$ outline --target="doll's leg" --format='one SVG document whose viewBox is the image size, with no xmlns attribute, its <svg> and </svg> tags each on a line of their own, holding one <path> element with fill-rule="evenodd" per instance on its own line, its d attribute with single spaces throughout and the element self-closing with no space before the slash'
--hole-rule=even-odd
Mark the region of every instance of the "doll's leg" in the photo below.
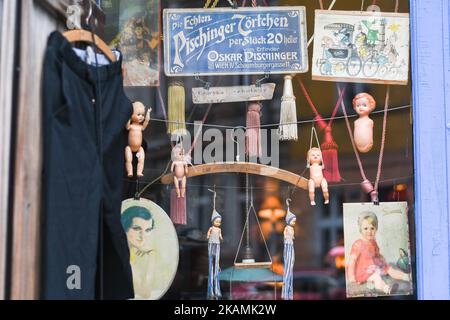
<svg viewBox="0 0 450 320">
<path fill-rule="evenodd" d="M 385 293 L 385 294 L 389 294 L 390 293 L 390 289 L 389 285 L 386 284 L 379 273 L 376 272 L 370 276 L 367 281 L 369 281 L 373 283 L 376 289 Z"/>
<path fill-rule="evenodd" d="M 179 198 L 181 197 L 179 183 L 178 179 L 175 175 L 174 178 L 174 183 L 178 199 Z"/>
<path fill-rule="evenodd" d="M 132 177 L 133 176 L 132 159 L 132 152 L 130 147 L 128 145 L 125 149 L 125 160 L 126 169 L 128 177 Z"/>
<path fill-rule="evenodd" d="M 137 172 L 137 176 L 139 177 L 143 177 L 143 172 L 145 160 L 145 153 L 142 147 L 141 146 L 138 152 L 138 157 Z"/>
<path fill-rule="evenodd" d="M 406 281 L 410 282 L 410 278 L 409 274 L 405 273 L 400 270 L 395 269 L 392 267 L 390 267 L 387 271 L 388 275 L 392 277 L 393 279 Z"/>
<path fill-rule="evenodd" d="M 314 206 L 316 205 L 315 200 L 315 183 L 311 178 L 308 182 L 309 197 L 311 205 Z"/>
<path fill-rule="evenodd" d="M 327 204 L 329 203 L 329 197 L 328 184 L 326 179 L 324 178 L 323 177 L 321 184 L 321 186 L 323 194 L 325 200 L 324 203 Z"/>
<path fill-rule="evenodd" d="M 182 183 L 181 193 L 181 197 L 185 198 L 183 197 L 185 197 L 186 189 L 186 183 L 187 181 L 186 176 L 183 176 L 181 183 Z"/>
</svg>

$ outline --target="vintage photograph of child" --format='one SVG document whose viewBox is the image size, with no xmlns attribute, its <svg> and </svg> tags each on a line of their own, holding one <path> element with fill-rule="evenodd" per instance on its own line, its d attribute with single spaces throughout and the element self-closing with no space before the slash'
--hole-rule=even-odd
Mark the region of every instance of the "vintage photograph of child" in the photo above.
<svg viewBox="0 0 450 320">
<path fill-rule="evenodd" d="M 344 228 L 346 279 L 347 297 L 368 297 L 402 295 L 412 295 L 412 276 L 410 264 L 409 232 L 407 215 L 408 211 L 407 202 L 393 202 L 391 203 L 382 203 L 378 206 L 371 203 L 364 203 L 344 204 Z"/>
</svg>

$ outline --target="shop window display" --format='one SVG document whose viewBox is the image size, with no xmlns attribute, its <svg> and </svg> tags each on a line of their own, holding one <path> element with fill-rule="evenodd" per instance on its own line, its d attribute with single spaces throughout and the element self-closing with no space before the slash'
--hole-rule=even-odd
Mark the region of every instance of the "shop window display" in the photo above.
<svg viewBox="0 0 450 320">
<path fill-rule="evenodd" d="M 123 58 L 124 92 L 141 120 L 132 118 L 125 128 L 130 129 L 130 149 L 123 153 L 123 199 L 147 199 L 158 206 L 163 214 L 169 213 L 176 230 L 179 246 L 178 269 L 171 284 L 152 295 L 133 278 L 134 284 L 142 292 L 137 298 L 185 299 L 228 298 L 255 299 L 279 299 L 331 299 L 360 296 L 346 290 L 345 283 L 355 278 L 348 275 L 348 250 L 335 249 L 350 246 L 344 224 L 345 203 L 375 203 L 374 206 L 400 200 L 407 204 L 402 212 L 407 218 L 406 223 L 413 220 L 413 192 L 412 127 L 410 98 L 411 92 L 410 81 L 392 84 L 386 90 L 386 83 L 367 81 L 369 69 L 386 67 L 386 76 L 390 76 L 388 64 L 399 52 L 387 51 L 388 60 L 384 65 L 379 51 L 377 60 L 373 60 L 376 46 L 393 46 L 392 38 L 381 37 L 383 27 L 401 28 L 393 24 L 367 25 L 380 18 L 375 13 L 357 24 L 359 33 L 343 30 L 343 23 L 325 39 L 316 37 L 314 45 L 321 44 L 323 58 L 314 60 L 312 45 L 308 49 L 307 63 L 292 70 L 270 73 L 271 69 L 235 74 L 207 74 L 201 72 L 206 56 L 210 61 L 220 59 L 219 47 L 203 47 L 209 54 L 189 61 L 189 68 L 200 72 L 173 76 L 178 69 L 164 70 L 164 65 L 173 62 L 167 42 L 163 9 L 202 9 L 201 13 L 232 9 L 228 2 L 144 1 L 131 5 L 119 0 L 101 1 L 106 20 L 101 37 L 109 45 L 122 51 Z M 399 296 L 396 284 L 382 284 L 379 278 L 369 281 L 381 295 L 409 299 L 414 298 L 414 251 L 403 247 L 402 256 L 384 255 L 386 272 L 393 278 L 412 282 Z M 238 6 L 265 8 L 303 8 L 306 23 L 299 25 L 309 41 L 315 31 L 315 9 L 325 9 L 312 1 L 267 1 L 239 1 Z M 281 47 L 291 45 L 294 38 L 285 36 L 282 31 L 288 20 L 269 12 L 249 18 L 255 30 L 271 26 L 273 39 Z M 205 103 L 194 103 L 194 90 L 200 88 L 207 91 L 220 87 L 251 87 L 254 95 L 243 94 L 229 102 L 211 100 Z M 237 59 L 241 48 L 247 60 L 256 57 L 254 50 L 269 48 L 270 35 L 252 38 L 249 28 L 245 45 L 224 39 L 235 52 L 224 53 Z M 362 1 L 338 1 L 326 15 L 333 16 L 333 10 L 358 11 Z M 221 278 L 221 271 L 231 267 L 239 268 L 246 263 L 253 264 L 245 276 Z M 204 22 L 200 13 L 184 20 L 191 32 Z M 404 265 L 406 260 L 411 261 L 408 279 L 387 265 Z M 274 93 L 267 99 L 261 85 L 265 80 L 275 84 Z M 348 51 L 345 62 L 339 60 L 336 44 Z M 396 11 L 406 14 L 409 9 L 406 1 L 399 1 Z M 392 10 L 390 3 L 380 0 L 377 4 L 382 12 Z M 128 239 L 134 258 L 151 252 L 134 248 Z M 361 77 L 352 76 L 357 60 L 361 62 Z M 211 198 L 208 189 L 215 189 L 213 218 L 211 216 Z M 211 243 L 217 229 L 221 231 L 220 243 Z M 254 208 L 256 222 L 249 223 L 249 208 Z M 346 64 L 346 77 L 336 78 L 340 68 Z M 405 228 L 405 237 L 414 237 L 414 228 Z M 281 55 L 277 58 L 288 60 L 296 56 Z M 276 55 L 259 55 L 265 59 L 275 59 Z M 157 269 L 152 268 L 152 277 L 158 278 Z M 267 260 L 266 251 L 270 254 L 270 263 L 259 263 Z M 202 27 L 210 31 L 215 27 L 206 24 Z M 377 101 L 384 101 L 384 107 L 377 106 Z M 288 199 L 288 207 L 280 205 Z M 126 232 L 134 230 L 128 224 Z M 352 261 L 351 269 L 358 269 Z"/>
</svg>

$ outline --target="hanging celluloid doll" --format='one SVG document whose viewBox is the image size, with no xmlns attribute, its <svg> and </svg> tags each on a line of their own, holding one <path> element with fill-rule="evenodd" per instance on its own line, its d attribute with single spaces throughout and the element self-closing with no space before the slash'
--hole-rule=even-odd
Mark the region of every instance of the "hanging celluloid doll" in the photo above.
<svg viewBox="0 0 450 320">
<path fill-rule="evenodd" d="M 308 152 L 307 156 L 307 160 L 310 172 L 310 178 L 308 182 L 308 186 L 310 202 L 312 206 L 316 206 L 315 197 L 315 188 L 321 187 L 325 201 L 324 203 L 327 204 L 329 203 L 329 199 L 328 184 L 326 179 L 324 178 L 323 173 L 322 154 L 319 148 L 311 148 Z"/>
<path fill-rule="evenodd" d="M 374 125 L 373 120 L 369 118 L 369 114 L 375 109 L 376 105 L 374 98 L 370 95 L 366 93 L 359 93 L 354 97 L 353 102 L 353 107 L 359 116 L 359 118 L 354 123 L 354 140 L 357 148 L 359 152 L 365 153 L 369 152 L 372 148 L 373 144 L 373 129 Z"/>
<path fill-rule="evenodd" d="M 172 163 L 171 170 L 173 174 L 174 183 L 176 192 L 178 198 L 184 198 L 186 191 L 186 183 L 187 179 L 186 177 L 188 173 L 188 163 L 185 158 L 184 151 L 183 147 L 180 145 L 176 145 L 172 151 Z M 181 188 L 180 186 L 181 183 Z"/>
<path fill-rule="evenodd" d="M 143 173 L 145 157 L 145 153 L 142 147 L 143 136 L 143 132 L 147 127 L 149 123 L 150 119 L 150 113 L 152 109 L 150 107 L 145 113 L 145 106 L 140 102 L 133 102 L 133 113 L 131 117 L 126 126 L 126 129 L 129 131 L 128 136 L 128 145 L 125 150 L 126 165 L 126 169 L 128 177 L 133 177 L 133 168 L 132 163 L 133 157 L 133 153 L 135 153 L 138 160 L 137 167 L 137 176 L 142 178 Z"/>
<path fill-rule="evenodd" d="M 212 214 L 211 221 L 212 225 L 209 229 L 207 234 L 208 244 L 209 271 L 208 280 L 207 299 L 216 299 L 221 297 L 221 293 L 219 279 L 219 272 L 220 268 L 219 264 L 220 258 L 220 243 L 223 239 L 221 231 L 221 221 L 222 223 L 221 215 L 214 209 Z"/>
<path fill-rule="evenodd" d="M 290 210 L 288 205 L 288 208 L 286 218 L 286 226 L 284 230 L 284 252 L 283 256 L 284 260 L 283 286 L 282 293 L 282 299 L 287 300 L 293 300 L 293 269 L 295 260 L 294 243 L 295 236 L 294 235 L 294 228 L 296 221 L 296 217 Z"/>
</svg>

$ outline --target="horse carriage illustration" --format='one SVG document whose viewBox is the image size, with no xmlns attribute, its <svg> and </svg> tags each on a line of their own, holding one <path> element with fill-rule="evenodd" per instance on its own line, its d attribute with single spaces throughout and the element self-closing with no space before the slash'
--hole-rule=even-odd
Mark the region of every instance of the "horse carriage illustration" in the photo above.
<svg viewBox="0 0 450 320">
<path fill-rule="evenodd" d="M 317 64 L 322 75 L 329 75 L 338 76 L 346 73 L 352 77 L 356 77 L 361 73 L 366 77 L 370 78 L 376 75 L 383 77 L 390 71 L 395 63 L 398 54 L 393 40 L 387 41 L 385 36 L 386 24 L 385 19 L 376 19 L 372 21 L 364 20 L 355 25 L 344 23 L 334 23 L 326 25 L 324 28 L 330 35 L 330 30 L 333 36 L 324 36 L 321 40 L 321 44 L 323 49 L 322 58 L 318 59 Z"/>
</svg>

